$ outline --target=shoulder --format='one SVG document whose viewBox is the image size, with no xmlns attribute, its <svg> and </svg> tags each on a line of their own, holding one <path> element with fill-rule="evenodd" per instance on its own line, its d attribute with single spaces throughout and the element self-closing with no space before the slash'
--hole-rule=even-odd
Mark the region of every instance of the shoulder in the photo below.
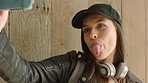
<svg viewBox="0 0 148 83">
<path fill-rule="evenodd" d="M 130 72 L 129 71 L 126 77 L 126 80 L 130 82 L 137 83 L 143 83 L 139 78 Z"/>
</svg>

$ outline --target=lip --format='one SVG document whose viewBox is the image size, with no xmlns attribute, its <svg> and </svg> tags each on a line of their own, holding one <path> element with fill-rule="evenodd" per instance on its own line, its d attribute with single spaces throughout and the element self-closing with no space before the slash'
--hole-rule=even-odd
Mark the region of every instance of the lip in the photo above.
<svg viewBox="0 0 148 83">
<path fill-rule="evenodd" d="M 91 47 L 95 46 L 96 45 L 100 45 L 102 48 L 102 44 L 97 42 L 93 42 L 91 45 Z"/>
</svg>

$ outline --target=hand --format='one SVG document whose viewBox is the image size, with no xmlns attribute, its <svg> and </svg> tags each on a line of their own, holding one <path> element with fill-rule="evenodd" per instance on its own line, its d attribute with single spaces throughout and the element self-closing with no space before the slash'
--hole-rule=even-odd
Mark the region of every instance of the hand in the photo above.
<svg viewBox="0 0 148 83">
<path fill-rule="evenodd" d="M 0 33 L 1 31 L 4 27 L 7 21 L 8 17 L 8 12 L 10 11 L 6 10 L 0 10 Z"/>
</svg>

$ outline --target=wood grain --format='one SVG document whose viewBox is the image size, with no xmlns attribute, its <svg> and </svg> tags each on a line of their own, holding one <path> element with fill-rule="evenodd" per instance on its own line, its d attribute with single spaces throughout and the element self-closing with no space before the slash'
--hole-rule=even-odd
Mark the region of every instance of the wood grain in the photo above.
<svg viewBox="0 0 148 83">
<path fill-rule="evenodd" d="M 40 60 L 47 57 L 50 57 L 51 53 L 51 20 L 51 4 L 50 0 L 36 0 L 36 1 L 32 10 L 28 10 L 26 11 L 20 10 L 12 11 L 10 12 L 9 27 L 9 37 L 12 42 L 15 46 L 19 54 L 23 57 L 28 60 L 33 60 L 35 61 Z"/>
<path fill-rule="evenodd" d="M 51 36 L 52 40 L 51 39 L 52 43 L 52 48 L 51 52 L 52 50 L 52 55 L 55 55 L 65 53 L 68 51 L 73 50 L 81 50 L 81 41 L 80 30 L 75 29 L 71 26 L 71 22 L 72 18 L 76 12 L 81 9 L 89 7 L 88 6 L 88 1 L 86 0 L 60 0 L 62 1 L 57 0 L 53 0 L 52 3 L 53 4 L 55 5 L 52 5 L 52 28 L 51 33 L 52 31 L 52 38 Z"/>
<path fill-rule="evenodd" d="M 146 16 L 145 14 L 146 18 L 146 22 L 145 23 L 146 27 L 145 27 L 146 29 L 145 34 L 146 32 L 146 37 L 145 38 L 146 42 L 145 45 L 146 43 L 145 47 L 146 45 L 145 51 L 146 55 L 145 53 L 145 62 L 146 60 L 145 65 L 145 73 L 146 71 L 145 76 L 145 83 L 148 83 L 148 1 L 146 0 L 145 0 L 146 4 L 145 3 L 146 9 L 145 8 L 146 14 Z"/>
<path fill-rule="evenodd" d="M 146 69 L 146 63 L 145 65 L 146 59 L 145 60 L 146 54 L 146 49 L 145 51 L 146 46 L 145 43 L 146 45 L 145 37 L 146 39 L 146 34 L 145 30 L 146 32 L 145 19 L 145 0 L 122 0 L 122 14 L 123 26 L 125 37 L 126 44 L 126 48 L 128 52 L 127 51 L 126 61 L 128 65 L 130 70 L 136 75 L 144 81 L 142 82 L 146 83 L 147 82 L 143 82 L 145 81 Z"/>
</svg>

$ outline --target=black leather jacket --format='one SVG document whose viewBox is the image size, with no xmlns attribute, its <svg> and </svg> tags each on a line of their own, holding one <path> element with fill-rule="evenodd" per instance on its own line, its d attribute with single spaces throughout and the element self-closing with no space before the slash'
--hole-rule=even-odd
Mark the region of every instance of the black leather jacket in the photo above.
<svg viewBox="0 0 148 83">
<path fill-rule="evenodd" d="M 82 58 L 78 58 L 78 54 L 76 51 L 72 51 L 62 55 L 54 57 L 49 58 L 45 60 L 38 62 L 29 62 L 25 60 L 18 56 L 15 49 L 8 39 L 6 34 L 4 30 L 3 30 L 0 36 L 0 75 L 3 79 L 9 83 L 68 83 L 68 81 L 74 69 L 78 59 L 84 59 L 85 56 L 82 55 Z M 126 83 L 142 83 L 141 81 L 132 74 L 128 73 L 127 77 L 126 75 L 127 81 Z M 84 72 L 84 76 L 86 74 L 87 72 Z M 83 83 L 85 83 L 84 81 Z M 87 70 L 87 67 L 86 68 Z"/>
</svg>

